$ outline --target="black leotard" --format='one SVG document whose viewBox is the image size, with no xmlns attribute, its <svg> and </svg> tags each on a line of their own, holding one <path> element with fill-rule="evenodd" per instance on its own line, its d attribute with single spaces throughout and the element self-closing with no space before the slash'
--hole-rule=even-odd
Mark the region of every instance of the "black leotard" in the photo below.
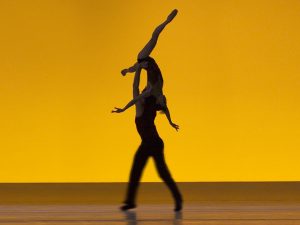
<svg viewBox="0 0 300 225">
<path fill-rule="evenodd" d="M 154 96 L 150 96 L 146 98 L 145 99 L 143 105 L 144 108 L 141 116 L 135 118 L 136 127 L 139 134 L 143 142 L 150 142 L 154 141 L 161 140 L 158 133 L 154 122 L 157 112 L 155 111 L 160 110 L 161 110 L 159 105 L 157 104 L 156 103 L 156 99 Z"/>
</svg>

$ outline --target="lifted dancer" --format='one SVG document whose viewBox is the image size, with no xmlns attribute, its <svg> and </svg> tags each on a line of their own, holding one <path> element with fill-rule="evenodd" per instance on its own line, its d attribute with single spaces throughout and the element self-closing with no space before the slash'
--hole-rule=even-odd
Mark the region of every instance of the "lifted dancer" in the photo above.
<svg viewBox="0 0 300 225">
<path fill-rule="evenodd" d="M 165 113 L 171 126 L 178 130 L 179 126 L 172 122 L 171 118 L 170 113 L 167 107 L 167 103 L 165 95 L 163 95 L 163 78 L 160 70 L 157 64 L 153 58 L 149 56 L 152 51 L 156 45 L 158 38 L 160 34 L 167 24 L 171 22 L 177 14 L 178 10 L 174 9 L 163 23 L 158 26 L 154 31 L 151 38 L 144 48 L 139 52 L 137 59 L 138 62 L 131 67 L 127 69 L 123 69 L 121 72 L 124 77 L 128 73 L 138 72 L 136 71 L 144 68 L 147 72 L 147 85 L 145 90 L 140 94 L 136 96 L 123 108 L 119 108 L 115 107 L 113 111 L 119 113 L 123 112 L 127 109 L 132 106 L 138 101 L 145 98 L 150 96 L 154 96 L 156 100 L 156 103 L 160 105 L 161 110 Z"/>
</svg>

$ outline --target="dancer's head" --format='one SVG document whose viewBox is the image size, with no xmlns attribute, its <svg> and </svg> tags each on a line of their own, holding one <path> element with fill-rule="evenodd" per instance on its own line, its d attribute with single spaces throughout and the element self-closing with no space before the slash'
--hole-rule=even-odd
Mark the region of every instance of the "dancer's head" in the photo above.
<svg viewBox="0 0 300 225">
<path fill-rule="evenodd" d="M 158 97 L 153 96 L 155 95 L 151 95 L 145 98 L 153 100 L 153 104 L 155 104 L 156 111 L 158 111 L 163 114 L 166 112 L 167 100 L 165 95 L 162 95 Z M 148 86 L 147 86 L 142 90 L 142 94 L 143 93 L 148 90 Z"/>
</svg>

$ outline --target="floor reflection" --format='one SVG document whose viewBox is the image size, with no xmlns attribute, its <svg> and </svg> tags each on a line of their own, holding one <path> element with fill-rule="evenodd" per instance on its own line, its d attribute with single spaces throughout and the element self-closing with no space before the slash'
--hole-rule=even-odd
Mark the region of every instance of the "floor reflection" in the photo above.
<svg viewBox="0 0 300 225">
<path fill-rule="evenodd" d="M 137 216 L 137 215 L 136 211 L 126 211 L 124 212 L 125 218 L 126 222 L 127 220 L 127 225 L 138 225 L 139 223 Z M 173 223 L 171 224 L 176 225 L 182 225 L 182 212 L 174 212 L 174 215 L 172 221 Z"/>
<path fill-rule="evenodd" d="M 182 223 L 182 212 L 180 211 L 181 212 L 176 212 L 174 213 L 173 224 L 176 225 L 181 225 Z"/>
</svg>

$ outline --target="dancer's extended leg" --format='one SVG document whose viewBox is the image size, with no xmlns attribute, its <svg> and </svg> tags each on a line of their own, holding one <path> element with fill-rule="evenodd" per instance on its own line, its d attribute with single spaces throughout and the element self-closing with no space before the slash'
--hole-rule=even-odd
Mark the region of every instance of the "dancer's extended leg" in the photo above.
<svg viewBox="0 0 300 225">
<path fill-rule="evenodd" d="M 138 55 L 138 59 L 142 59 L 149 56 L 152 51 L 156 45 L 158 38 L 160 34 L 167 24 L 171 22 L 177 14 L 178 10 L 176 9 L 174 9 L 169 15 L 166 20 L 155 29 L 150 40 L 146 45 L 140 52 Z"/>
</svg>

